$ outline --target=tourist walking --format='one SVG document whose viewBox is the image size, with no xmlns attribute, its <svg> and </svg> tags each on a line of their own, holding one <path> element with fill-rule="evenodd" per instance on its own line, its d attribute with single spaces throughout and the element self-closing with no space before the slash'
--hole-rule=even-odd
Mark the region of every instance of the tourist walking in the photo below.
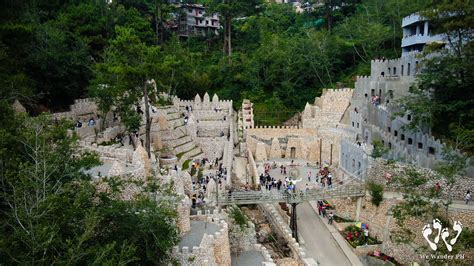
<svg viewBox="0 0 474 266">
<path fill-rule="evenodd" d="M 471 191 L 469 190 L 467 190 L 467 191 L 464 198 L 466 205 L 468 205 L 472 199 Z"/>
<path fill-rule="evenodd" d="M 364 229 L 365 243 L 366 241 L 365 245 L 368 245 L 369 233 L 369 232 L 368 228 L 366 228 Z"/>
<path fill-rule="evenodd" d="M 332 224 L 334 217 L 334 215 L 331 211 L 328 216 L 328 224 Z"/>
</svg>

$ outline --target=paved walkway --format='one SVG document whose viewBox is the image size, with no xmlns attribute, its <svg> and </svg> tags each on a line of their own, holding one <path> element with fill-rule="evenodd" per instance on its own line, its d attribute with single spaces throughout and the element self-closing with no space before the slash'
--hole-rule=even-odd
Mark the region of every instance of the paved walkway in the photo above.
<svg viewBox="0 0 474 266">
<path fill-rule="evenodd" d="M 474 205 L 472 202 L 468 205 L 466 205 L 464 201 L 458 200 L 453 200 L 453 202 L 449 207 L 449 209 L 460 210 L 470 211 L 474 211 Z M 384 191 L 384 198 L 388 199 L 392 199 L 395 198 L 401 200 L 403 200 L 403 194 L 400 192 L 398 192 Z M 434 202 L 438 202 L 443 201 L 440 199 L 434 199 L 430 200 L 434 203 Z"/>
<path fill-rule="evenodd" d="M 300 234 L 303 238 L 307 255 L 318 261 L 322 266 L 329 265 L 337 265 L 343 266 L 352 264 L 334 238 L 332 233 L 328 229 L 322 220 L 318 216 L 312 207 L 307 201 L 298 205 L 297 209 L 298 213 L 298 229 Z"/>
</svg>

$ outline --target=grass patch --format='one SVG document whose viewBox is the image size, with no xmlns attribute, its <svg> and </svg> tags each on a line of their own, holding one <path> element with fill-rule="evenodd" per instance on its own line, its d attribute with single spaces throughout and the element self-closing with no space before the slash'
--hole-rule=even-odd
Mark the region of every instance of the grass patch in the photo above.
<svg viewBox="0 0 474 266">
<path fill-rule="evenodd" d="M 187 170 L 189 167 L 189 165 L 192 160 L 191 159 L 187 159 L 189 160 L 184 161 L 182 165 L 182 170 Z"/>
</svg>

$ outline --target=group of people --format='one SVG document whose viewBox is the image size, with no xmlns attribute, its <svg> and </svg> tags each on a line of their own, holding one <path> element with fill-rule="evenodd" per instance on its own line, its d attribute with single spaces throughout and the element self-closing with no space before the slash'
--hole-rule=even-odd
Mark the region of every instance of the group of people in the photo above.
<svg viewBox="0 0 474 266">
<path fill-rule="evenodd" d="M 316 182 L 320 181 L 322 187 L 332 188 L 333 181 L 332 178 L 332 174 L 329 170 L 328 167 L 321 167 L 319 173 L 320 178 L 316 177 Z"/>
<path fill-rule="evenodd" d="M 280 180 L 277 181 L 276 179 L 272 177 L 267 173 L 264 174 L 266 175 L 262 174 L 260 176 L 260 183 L 261 187 L 265 186 L 265 189 L 269 191 L 270 191 L 273 189 L 275 189 L 280 190 L 282 186 L 282 181 Z"/>
<path fill-rule="evenodd" d="M 204 196 L 204 194 L 201 190 L 198 194 L 193 194 L 192 198 L 191 199 L 192 204 L 192 208 L 196 208 L 196 206 L 199 206 L 205 203 Z"/>
<path fill-rule="evenodd" d="M 317 202 L 318 210 L 318 214 L 323 217 L 327 217 L 328 219 L 328 224 L 332 224 L 332 223 L 334 219 L 334 215 L 332 211 L 331 210 L 328 214 L 327 211 L 327 207 L 325 203 L 321 200 L 318 200 Z"/>
<path fill-rule="evenodd" d="M 90 118 L 88 122 L 87 123 L 88 126 L 91 127 L 95 126 L 96 123 L 94 118 Z M 75 125 L 77 128 L 81 128 L 83 125 L 83 123 L 78 119 L 77 118 Z"/>
</svg>

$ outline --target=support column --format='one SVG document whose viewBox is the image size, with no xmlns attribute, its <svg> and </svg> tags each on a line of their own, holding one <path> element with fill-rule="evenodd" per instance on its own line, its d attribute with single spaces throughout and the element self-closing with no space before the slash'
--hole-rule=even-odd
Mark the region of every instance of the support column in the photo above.
<svg viewBox="0 0 474 266">
<path fill-rule="evenodd" d="M 429 25 L 429 22 L 427 21 L 425 21 L 424 24 L 424 34 L 422 35 L 426 36 L 430 36 L 428 34 Z"/>
<path fill-rule="evenodd" d="M 298 237 L 297 222 L 297 214 L 296 207 L 298 203 L 291 203 L 292 208 L 291 212 L 290 227 L 291 231 L 292 229 L 292 234 L 293 238 L 295 238 L 298 243 L 299 241 Z"/>
<path fill-rule="evenodd" d="M 321 137 L 319 144 L 319 164 L 321 168 L 323 164 L 322 159 L 322 139 Z"/>
<path fill-rule="evenodd" d="M 332 163 L 333 149 L 333 144 L 330 144 L 330 164 L 332 167 Z"/>
<path fill-rule="evenodd" d="M 357 204 L 356 215 L 355 220 L 358 221 L 359 221 L 360 214 L 362 205 L 362 201 L 363 197 L 358 197 L 357 200 Z"/>
<path fill-rule="evenodd" d="M 384 253 L 386 248 L 389 234 L 389 227 L 391 219 L 393 214 L 392 211 L 389 210 L 387 214 L 386 221 L 383 232 L 383 236 L 382 243 L 381 252 Z"/>
</svg>

